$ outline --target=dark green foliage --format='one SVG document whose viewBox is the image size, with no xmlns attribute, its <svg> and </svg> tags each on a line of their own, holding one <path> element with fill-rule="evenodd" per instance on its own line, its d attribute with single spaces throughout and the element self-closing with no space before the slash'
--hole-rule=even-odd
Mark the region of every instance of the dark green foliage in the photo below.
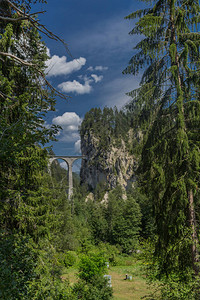
<svg viewBox="0 0 200 300">
<path fill-rule="evenodd" d="M 108 185 L 109 184 L 107 184 L 105 179 L 102 180 L 96 184 L 96 186 L 94 190 L 93 191 L 94 195 L 94 199 L 99 202 L 100 201 L 102 200 L 105 194 L 105 192 L 109 190 Z M 100 156 L 99 159 L 101 159 Z"/>
<path fill-rule="evenodd" d="M 94 193 L 94 198 L 98 201 L 102 199 L 106 191 L 109 191 L 109 189 L 115 187 L 118 181 L 118 174 L 120 166 L 120 158 L 117 156 L 125 156 L 127 151 L 127 156 L 133 153 L 132 141 L 136 139 L 134 132 L 130 127 L 131 123 L 131 114 L 125 110 L 120 110 L 109 108 L 104 108 L 102 112 L 99 108 L 93 108 L 85 116 L 80 128 L 81 141 L 81 145 L 83 153 L 87 158 L 87 160 L 83 161 L 80 175 L 81 183 L 88 182 L 88 189 Z M 115 158 L 113 155 L 114 152 L 119 152 L 119 154 L 115 154 Z M 125 168 L 127 173 L 131 173 L 128 169 Z M 132 181 L 131 174 L 127 174 Z"/>
<path fill-rule="evenodd" d="M 68 282 L 62 282 L 61 277 L 62 264 L 62 260 L 60 255 L 49 241 L 48 239 L 44 239 L 37 248 L 37 265 L 35 271 L 36 276 L 29 282 L 29 290 L 28 299 L 43 300 L 50 299 L 48 300 L 55 299 L 69 300 L 73 299 L 72 292 Z"/>
<path fill-rule="evenodd" d="M 106 214 L 106 219 L 108 223 L 108 241 L 112 244 L 119 245 L 123 252 L 127 253 L 131 252 L 137 248 L 141 222 L 141 214 L 139 205 L 136 201 L 131 195 L 127 195 L 127 199 L 125 201 L 123 198 L 123 191 L 118 187 L 109 193 L 108 204 Z"/>
<path fill-rule="evenodd" d="M 83 255 L 79 264 L 79 275 L 78 273 L 79 278 L 86 281 L 87 282 L 92 282 L 94 277 L 97 276 L 102 276 L 104 273 L 106 269 L 105 258 L 99 254 L 92 254 L 88 255 Z"/>
<path fill-rule="evenodd" d="M 58 225 L 62 225 L 63 215 L 61 209 L 63 205 L 61 196 L 50 188 L 50 177 L 46 174 L 48 154 L 46 149 L 40 147 L 52 139 L 57 131 L 56 126 L 48 129 L 45 125 L 44 117 L 49 110 L 54 110 L 55 99 L 53 93 L 45 85 L 40 76 L 45 71 L 45 62 L 47 58 L 46 47 L 42 42 L 37 30 L 29 21 L 9 22 L 0 20 L 0 46 L 1 50 L 0 69 L 0 109 L 1 113 L 0 128 L 0 139 L 1 143 L 0 154 L 0 226 L 1 286 L 1 300 L 20 299 L 68 299 L 69 288 L 63 286 L 60 277 L 60 266 L 57 261 L 53 238 L 58 232 Z M 8 1 L 1 1 L 0 8 L 2 15 L 11 17 L 15 15 L 14 7 L 10 8 Z M 32 1 L 14 1 L 17 5 L 22 4 L 29 5 Z M 20 59 L 26 61 L 30 66 L 25 65 Z M 8 57 L 5 53 L 14 57 Z"/>
<path fill-rule="evenodd" d="M 94 245 L 107 244 L 116 245 L 123 252 L 128 253 L 136 250 L 138 246 L 141 227 L 141 212 L 139 204 L 138 204 L 141 197 L 138 192 L 132 195 L 128 193 L 127 199 L 123 199 L 123 193 L 120 187 L 108 193 L 108 203 L 101 203 L 97 198 L 95 201 L 89 200 L 85 201 L 87 194 L 81 196 L 78 191 L 74 195 L 74 208 L 72 216 L 67 209 L 64 214 L 64 220 L 60 234 L 56 245 L 59 245 L 59 249 L 66 250 L 80 251 L 87 254 Z M 150 230 L 147 224 L 148 224 L 150 217 L 150 212 L 145 215 L 144 234 L 148 235 Z M 112 252 L 110 259 L 114 261 L 113 252 Z"/>
<path fill-rule="evenodd" d="M 155 254 L 159 262 L 159 269 L 160 275 L 174 273 L 180 274 L 188 268 L 196 274 L 199 272 L 198 263 L 198 241 L 199 234 L 197 224 L 199 216 L 199 189 L 200 177 L 199 134 L 200 130 L 199 79 L 199 56 L 200 36 L 198 32 L 200 7 L 198 1 L 172 1 L 163 0 L 153 1 L 150 8 L 138 11 L 128 16 L 129 20 L 140 17 L 130 34 L 143 34 L 144 38 L 135 46 L 136 53 L 132 58 L 124 73 L 138 74 L 140 70 L 144 71 L 140 87 L 130 93 L 133 99 L 129 106 L 134 112 L 135 123 L 142 131 L 144 136 L 142 152 L 139 170 L 139 181 L 148 198 L 152 199 L 158 237 Z"/>
<path fill-rule="evenodd" d="M 130 114 L 129 114 L 122 110 L 118 111 L 116 107 L 115 109 L 104 107 L 103 111 L 99 108 L 93 108 L 88 112 L 86 113 L 83 121 L 80 128 L 80 133 L 81 137 L 87 136 L 91 131 L 94 135 L 99 141 L 99 146 L 98 144 L 99 149 L 103 150 L 107 150 L 113 142 L 117 143 L 117 140 L 120 144 L 122 138 L 126 140 L 128 131 L 130 129 L 131 119 Z"/>
<path fill-rule="evenodd" d="M 104 275 L 106 270 L 105 258 L 101 255 L 97 253 L 95 254 L 90 253 L 90 254 L 82 256 L 79 266 L 79 271 L 78 276 L 80 279 L 73 289 L 78 299 L 99 300 L 108 300 L 112 298 L 112 289 L 108 285 L 108 281 L 103 277 L 103 273 Z"/>
<path fill-rule="evenodd" d="M 65 267 L 70 267 L 74 265 L 76 263 L 77 259 L 76 253 L 72 251 L 68 251 L 64 253 L 63 258 Z"/>
<path fill-rule="evenodd" d="M 123 199 L 123 193 L 121 188 L 119 187 L 108 193 L 108 203 L 101 204 L 97 202 L 93 202 L 91 201 L 87 203 L 87 217 L 91 232 L 94 239 L 96 243 L 101 241 L 110 243 L 112 245 L 116 245 L 120 248 L 122 252 L 128 253 L 133 251 L 137 248 L 140 229 L 141 223 L 141 213 L 139 205 L 136 201 L 135 198 L 130 195 L 131 194 L 127 195 L 127 199 Z"/>
<path fill-rule="evenodd" d="M 84 281 L 80 281 L 76 284 L 75 285 L 73 289 L 74 290 L 73 294 L 79 299 L 96 300 L 108 300 L 112 299 L 112 290 L 108 285 L 107 279 L 106 279 L 102 277 L 94 277 L 92 281 L 92 282 L 86 284 Z"/>
<path fill-rule="evenodd" d="M 39 142 L 43 144 L 51 139 L 57 130 L 45 128 L 43 117 L 49 109 L 49 106 L 53 106 L 55 102 L 53 96 L 50 92 L 41 85 L 36 70 L 26 67 L 7 57 L 3 57 L 0 62 L 1 100 L 0 108 L 1 112 L 0 131 L 1 144 L 0 155 L 0 162 L 1 166 L 0 170 L 1 204 L 1 226 L 6 230 L 12 230 L 20 227 L 24 232 L 32 234 L 33 232 L 34 221 L 31 216 L 37 208 L 37 202 L 42 201 L 42 190 L 39 191 L 44 170 L 47 164 L 47 151 L 38 146 Z M 45 60 L 47 59 L 46 50 L 36 29 L 27 22 L 21 21 L 17 27 L 9 22 L 7 25 L 0 23 L 1 33 L 1 37 L 0 42 L 2 51 L 6 52 L 10 51 L 14 55 L 18 56 L 22 59 L 30 58 L 43 72 L 45 68 Z M 28 42 L 26 46 L 22 43 L 25 34 Z M 25 210 L 29 215 L 25 216 Z"/>
<path fill-rule="evenodd" d="M 199 287 L 191 277 L 187 279 L 188 281 L 186 282 L 177 277 L 175 276 L 177 275 L 173 275 L 168 279 L 167 279 L 161 290 L 162 299 L 177 300 L 186 300 L 184 299 L 191 300 L 199 299 L 199 292 L 197 292 L 197 288 L 199 291 Z"/>
<path fill-rule="evenodd" d="M 98 243 L 101 241 L 106 242 L 104 241 L 108 241 L 108 223 L 105 216 L 107 209 L 106 207 L 100 205 L 99 202 L 88 201 L 87 206 L 88 222 L 88 226 L 89 224 L 95 243 L 99 244 Z"/>
<path fill-rule="evenodd" d="M 35 272 L 36 262 L 35 260 L 36 256 L 32 250 L 31 243 L 30 239 L 21 236 L 17 234 L 10 235 L 2 233 L 0 237 L 0 262 L 1 260 L 0 268 L 0 296 L 1 300 L 6 299 L 12 300 L 17 299 L 28 299 L 28 290 L 29 288 L 28 283 L 36 276 Z"/>
<path fill-rule="evenodd" d="M 57 183 L 57 185 L 59 184 L 60 189 L 63 188 L 63 189 L 65 188 L 67 192 L 68 182 L 67 170 L 66 170 L 61 167 L 60 166 L 59 162 L 55 160 L 55 161 L 52 162 L 51 167 L 51 175 Z"/>
<path fill-rule="evenodd" d="M 9 235 L 4 233 L 5 234 L 1 234 L 0 245 L 0 257 L 1 261 L 0 268 L 0 296 L 2 300 L 27 299 L 27 300 L 32 299 L 38 300 L 45 299 L 70 299 L 71 292 L 69 287 L 65 282 L 65 286 L 62 282 L 60 278 L 61 265 L 59 261 L 59 257 L 56 251 L 47 239 L 41 244 L 36 246 L 32 239 L 18 234 Z"/>
<path fill-rule="evenodd" d="M 127 193 L 134 199 L 135 199 L 136 203 L 139 205 L 141 213 L 140 237 L 144 239 L 149 239 L 147 238 L 154 239 L 155 237 L 156 231 L 155 220 L 153 212 L 153 204 L 151 200 L 147 198 L 147 196 L 143 193 L 141 193 L 140 189 L 137 187 L 133 188 L 129 188 Z"/>
</svg>

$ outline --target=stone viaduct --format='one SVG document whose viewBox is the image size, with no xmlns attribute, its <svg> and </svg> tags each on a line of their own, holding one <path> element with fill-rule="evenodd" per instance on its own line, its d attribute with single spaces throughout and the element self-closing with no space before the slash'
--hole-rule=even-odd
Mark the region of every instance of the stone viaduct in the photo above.
<svg viewBox="0 0 200 300">
<path fill-rule="evenodd" d="M 73 191 L 73 184 L 72 167 L 73 163 L 78 159 L 81 159 L 85 157 L 83 156 L 51 156 L 49 159 L 49 171 L 51 165 L 54 160 L 61 159 L 65 161 L 67 163 L 68 167 L 68 185 L 69 183 L 68 190 L 68 199 L 70 200 L 72 199 Z"/>
</svg>

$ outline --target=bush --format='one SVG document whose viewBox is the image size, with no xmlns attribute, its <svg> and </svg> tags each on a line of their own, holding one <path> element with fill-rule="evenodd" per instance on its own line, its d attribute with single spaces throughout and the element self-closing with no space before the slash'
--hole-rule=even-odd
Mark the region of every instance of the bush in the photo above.
<svg viewBox="0 0 200 300">
<path fill-rule="evenodd" d="M 101 242 L 100 244 L 99 242 L 98 248 L 103 254 L 104 252 L 104 256 L 107 262 L 108 261 L 111 265 L 116 266 L 118 261 L 118 257 L 120 254 L 120 250 L 114 245 L 110 245 L 109 243 L 105 243 Z"/>
<path fill-rule="evenodd" d="M 79 264 L 79 272 L 78 277 L 81 279 L 86 281 L 87 282 L 92 282 L 94 277 L 103 275 L 106 269 L 105 260 L 105 258 L 99 254 L 93 254 L 87 255 L 83 254 Z"/>
<path fill-rule="evenodd" d="M 77 298 L 75 299 L 94 300 L 110 300 L 112 297 L 112 288 L 108 286 L 108 280 L 100 276 L 96 276 L 94 277 L 93 277 L 91 282 L 86 284 L 85 281 L 81 280 L 76 284 L 74 286 L 73 291 Z"/>
<path fill-rule="evenodd" d="M 69 252 L 65 252 L 63 256 L 63 261 L 66 268 L 67 266 L 67 268 L 72 266 L 76 264 L 77 260 L 77 258 L 76 253 L 72 251 L 67 251 Z"/>
<path fill-rule="evenodd" d="M 73 287 L 73 293 L 78 299 L 97 300 L 108 300 L 112 298 L 112 288 L 108 285 L 108 281 L 103 276 L 105 273 L 106 268 L 104 256 L 98 253 L 91 253 L 87 255 L 85 254 L 82 255 L 79 265 L 79 274 L 78 272 L 79 281 Z"/>
</svg>

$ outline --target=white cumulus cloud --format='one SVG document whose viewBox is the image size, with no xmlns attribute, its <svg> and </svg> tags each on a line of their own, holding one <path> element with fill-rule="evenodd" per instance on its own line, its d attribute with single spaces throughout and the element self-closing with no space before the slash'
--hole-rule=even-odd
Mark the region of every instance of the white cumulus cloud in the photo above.
<svg viewBox="0 0 200 300">
<path fill-rule="evenodd" d="M 80 75 L 78 77 L 79 79 L 84 81 L 84 83 L 83 84 L 76 80 L 63 82 L 64 83 L 59 84 L 58 87 L 62 92 L 69 93 L 74 93 L 80 95 L 85 94 L 89 94 L 93 89 L 91 83 L 96 83 L 100 82 L 103 78 L 103 76 L 101 75 L 99 76 L 95 74 L 91 74 L 91 77 Z"/>
<path fill-rule="evenodd" d="M 108 70 L 108 67 L 100 66 L 94 66 L 96 67 L 91 66 L 86 70 L 91 71 L 103 71 Z"/>
<path fill-rule="evenodd" d="M 71 81 L 64 82 L 58 85 L 58 88 L 61 89 L 62 92 L 68 93 L 85 94 L 89 94 L 92 90 L 92 86 L 90 85 L 91 81 L 92 80 L 86 80 L 84 84 L 82 84 L 79 82 L 75 80 Z"/>
<path fill-rule="evenodd" d="M 103 78 L 103 76 L 101 75 L 99 76 L 95 74 L 91 74 L 91 77 L 94 79 L 95 83 L 100 82 Z"/>
<path fill-rule="evenodd" d="M 81 140 L 80 139 L 76 141 L 74 145 L 74 149 L 77 154 L 81 154 Z"/>
<path fill-rule="evenodd" d="M 67 163 L 64 161 L 60 163 L 60 165 L 62 168 L 67 170 L 68 168 Z"/>
<path fill-rule="evenodd" d="M 67 75 L 79 70 L 86 64 L 86 59 L 82 57 L 75 59 L 71 61 L 67 62 L 67 57 L 65 56 L 60 57 L 56 55 L 53 55 L 50 59 L 46 61 L 46 65 L 47 67 L 46 72 L 48 77 L 62 75 Z M 48 48 L 47 51 L 47 52 L 50 57 L 50 52 Z"/>
<path fill-rule="evenodd" d="M 81 119 L 75 112 L 65 112 L 63 115 L 53 118 L 52 123 L 56 125 L 58 125 L 62 127 L 62 129 L 60 132 L 60 141 L 67 142 L 74 142 L 81 138 L 80 137 L 78 130 L 82 120 Z"/>
</svg>

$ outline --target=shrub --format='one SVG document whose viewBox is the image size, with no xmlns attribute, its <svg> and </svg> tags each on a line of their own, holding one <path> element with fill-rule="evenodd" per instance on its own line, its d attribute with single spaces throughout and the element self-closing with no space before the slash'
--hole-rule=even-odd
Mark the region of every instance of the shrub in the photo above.
<svg viewBox="0 0 200 300">
<path fill-rule="evenodd" d="M 78 275 L 79 279 L 78 283 L 75 284 L 73 288 L 73 292 L 77 299 L 98 300 L 108 300 L 112 298 L 112 288 L 108 285 L 108 281 L 103 276 L 106 269 L 105 258 L 101 254 L 97 253 L 92 253 L 89 255 L 85 255 L 87 254 L 82 255 L 79 265 L 79 273 Z"/>
<path fill-rule="evenodd" d="M 79 278 L 84 280 L 87 282 L 92 282 L 92 278 L 97 276 L 101 276 L 104 274 L 106 267 L 105 262 L 105 258 L 99 254 L 93 254 L 87 255 L 83 254 L 79 264 L 79 272 L 78 276 Z"/>
<path fill-rule="evenodd" d="M 63 256 L 64 256 L 63 259 L 65 267 L 67 267 L 67 268 L 72 266 L 76 264 L 77 260 L 77 258 L 76 253 L 72 251 L 67 251 L 69 252 L 65 252 Z"/>
</svg>

